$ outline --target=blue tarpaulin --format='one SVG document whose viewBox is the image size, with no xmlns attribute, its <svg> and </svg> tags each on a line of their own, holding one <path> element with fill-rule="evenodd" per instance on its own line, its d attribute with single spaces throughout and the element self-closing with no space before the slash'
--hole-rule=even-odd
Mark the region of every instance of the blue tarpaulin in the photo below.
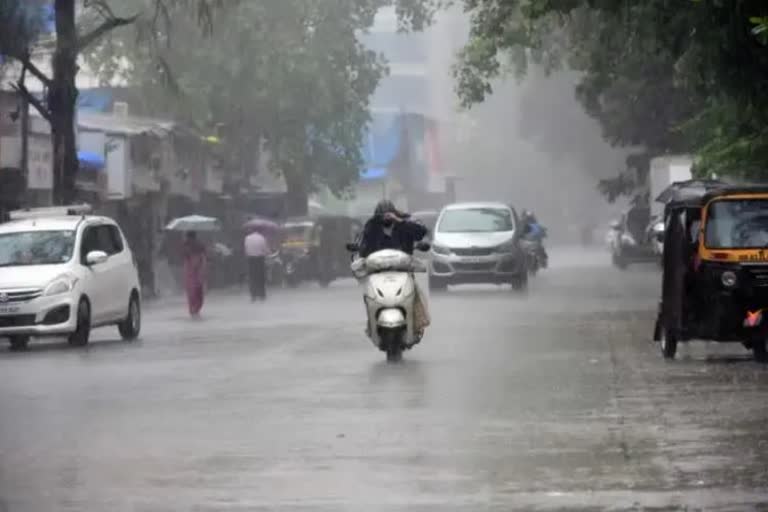
<svg viewBox="0 0 768 512">
<path fill-rule="evenodd" d="M 78 159 L 81 167 L 86 169 L 95 170 L 100 170 L 104 168 L 105 164 L 105 160 L 103 156 L 93 152 L 83 151 L 78 151 Z"/>
<path fill-rule="evenodd" d="M 388 168 L 401 151 L 402 141 L 402 116 L 398 113 L 374 113 L 364 138 L 362 151 L 366 167 L 360 172 L 361 181 L 385 179 L 388 174 Z"/>
</svg>

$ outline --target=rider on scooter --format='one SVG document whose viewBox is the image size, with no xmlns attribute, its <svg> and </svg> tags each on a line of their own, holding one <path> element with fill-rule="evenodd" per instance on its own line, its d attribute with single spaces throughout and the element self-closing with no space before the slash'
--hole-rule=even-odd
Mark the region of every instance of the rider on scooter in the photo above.
<svg viewBox="0 0 768 512">
<path fill-rule="evenodd" d="M 523 236 L 532 241 L 536 242 L 536 250 L 541 261 L 541 266 L 546 269 L 548 262 L 548 255 L 544 246 L 544 239 L 547 235 L 547 230 L 538 221 L 532 211 L 527 210 L 523 210 L 521 217 L 523 228 Z"/>
<path fill-rule="evenodd" d="M 368 220 L 364 228 L 359 248 L 359 256 L 365 258 L 374 253 L 386 249 L 395 249 L 413 255 L 416 243 L 422 240 L 428 233 L 428 229 L 421 224 L 410 220 L 410 215 L 399 211 L 391 200 L 381 200 L 376 206 L 373 217 Z M 416 303 L 414 316 L 417 338 L 421 338 L 426 327 L 430 324 L 429 313 L 422 293 L 416 284 Z"/>
<path fill-rule="evenodd" d="M 360 247 L 360 257 L 366 257 L 375 252 L 385 249 L 395 249 L 413 255 L 415 244 L 420 241 L 427 235 L 428 231 L 423 225 L 409 220 L 410 215 L 399 211 L 390 200 L 382 200 L 377 205 L 373 216 L 367 221 L 363 231 Z"/>
</svg>

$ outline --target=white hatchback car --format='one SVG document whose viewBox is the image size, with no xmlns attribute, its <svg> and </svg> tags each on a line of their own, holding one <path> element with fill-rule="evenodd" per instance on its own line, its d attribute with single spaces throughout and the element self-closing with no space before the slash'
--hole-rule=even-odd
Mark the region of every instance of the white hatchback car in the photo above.
<svg viewBox="0 0 768 512">
<path fill-rule="evenodd" d="M 66 336 L 72 346 L 82 346 L 88 344 L 91 328 L 116 324 L 123 339 L 132 340 L 138 337 L 141 326 L 141 294 L 136 264 L 123 234 L 117 224 L 109 218 L 82 214 L 80 209 L 32 209 L 11 213 L 11 221 L 0 225 L 0 338 L 8 338 L 13 349 L 25 349 L 31 337 Z"/>
</svg>

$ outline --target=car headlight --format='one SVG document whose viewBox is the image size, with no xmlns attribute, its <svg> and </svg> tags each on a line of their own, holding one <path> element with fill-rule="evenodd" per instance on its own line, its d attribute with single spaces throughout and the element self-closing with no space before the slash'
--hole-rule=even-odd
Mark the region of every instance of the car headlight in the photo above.
<svg viewBox="0 0 768 512">
<path fill-rule="evenodd" d="M 68 293 L 72 291 L 78 279 L 65 275 L 57 278 L 50 282 L 45 288 L 43 294 L 45 296 L 53 296 Z"/>
<path fill-rule="evenodd" d="M 516 251 L 516 244 L 512 241 L 508 241 L 496 247 L 495 251 L 498 253 L 512 253 Z"/>
<path fill-rule="evenodd" d="M 736 285 L 738 280 L 735 272 L 731 271 L 726 271 L 721 274 L 721 281 L 724 287 L 728 288 L 732 288 Z"/>
<path fill-rule="evenodd" d="M 437 244 L 433 244 L 432 246 L 432 250 L 435 254 L 442 255 L 450 255 L 451 253 L 450 249 L 446 247 Z"/>
</svg>

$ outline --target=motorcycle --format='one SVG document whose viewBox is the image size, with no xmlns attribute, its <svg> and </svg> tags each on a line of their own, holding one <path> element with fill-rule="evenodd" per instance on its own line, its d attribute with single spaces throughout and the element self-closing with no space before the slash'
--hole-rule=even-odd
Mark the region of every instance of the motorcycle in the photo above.
<svg viewBox="0 0 768 512">
<path fill-rule="evenodd" d="M 415 272 L 426 273 L 427 268 L 424 262 L 401 251 L 388 249 L 373 253 L 366 258 L 354 258 L 351 266 L 354 276 L 364 284 L 365 291 L 364 300 L 366 307 L 368 322 L 367 333 L 372 343 L 387 355 L 387 361 L 394 362 L 401 360 L 403 351 L 410 349 L 420 341 L 414 327 L 414 310 L 416 294 L 416 285 Z M 416 249 L 423 252 L 429 251 L 430 243 L 418 243 Z M 359 246 L 355 244 L 347 244 L 347 250 L 352 253 L 359 253 Z"/>
<path fill-rule="evenodd" d="M 527 258 L 527 265 L 530 276 L 535 276 L 539 271 L 548 267 L 548 256 L 544 247 L 543 239 L 547 237 L 547 232 L 545 228 L 540 228 L 539 232 L 535 234 L 531 232 L 530 228 L 526 228 L 526 231 L 521 240 L 521 246 L 525 251 Z"/>
</svg>

